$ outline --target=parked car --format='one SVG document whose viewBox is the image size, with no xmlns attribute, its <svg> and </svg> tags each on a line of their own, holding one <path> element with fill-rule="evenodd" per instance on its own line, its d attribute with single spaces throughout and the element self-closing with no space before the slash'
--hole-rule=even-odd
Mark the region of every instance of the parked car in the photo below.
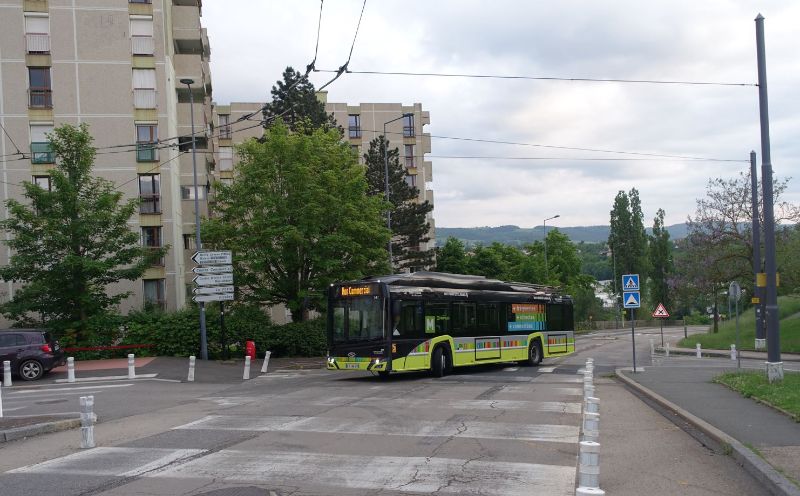
<svg viewBox="0 0 800 496">
<path fill-rule="evenodd" d="M 38 329 L 7 329 L 0 331 L 0 362 L 10 361 L 12 373 L 27 381 L 37 380 L 53 368 L 64 364 L 66 360 L 64 351 L 49 331 Z"/>
</svg>

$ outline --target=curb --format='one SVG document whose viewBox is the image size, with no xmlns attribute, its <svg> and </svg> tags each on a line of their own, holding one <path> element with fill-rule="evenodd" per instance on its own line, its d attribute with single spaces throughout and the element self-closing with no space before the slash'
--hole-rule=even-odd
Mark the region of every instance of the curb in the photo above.
<svg viewBox="0 0 800 496">
<path fill-rule="evenodd" d="M 4 443 L 38 435 L 48 433 L 72 429 L 80 426 L 82 421 L 78 418 L 69 419 L 43 423 L 27 426 L 9 429 L 0 432 L 0 443 Z"/>
<path fill-rule="evenodd" d="M 616 376 L 630 387 L 676 415 L 719 445 L 724 454 L 730 449 L 729 455 L 772 493 L 777 496 L 800 496 L 800 489 L 768 463 L 734 438 L 640 384 L 626 375 L 622 369 L 616 369 Z"/>
</svg>

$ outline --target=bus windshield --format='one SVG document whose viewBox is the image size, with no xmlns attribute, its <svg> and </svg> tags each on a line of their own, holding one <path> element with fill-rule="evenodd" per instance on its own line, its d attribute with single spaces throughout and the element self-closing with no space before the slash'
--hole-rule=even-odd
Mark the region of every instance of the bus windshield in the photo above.
<svg viewBox="0 0 800 496">
<path fill-rule="evenodd" d="M 384 338 L 383 305 L 383 298 L 379 296 L 366 296 L 362 297 L 334 299 L 332 308 L 333 320 L 332 338 L 334 342 L 347 342 L 376 340 Z"/>
</svg>

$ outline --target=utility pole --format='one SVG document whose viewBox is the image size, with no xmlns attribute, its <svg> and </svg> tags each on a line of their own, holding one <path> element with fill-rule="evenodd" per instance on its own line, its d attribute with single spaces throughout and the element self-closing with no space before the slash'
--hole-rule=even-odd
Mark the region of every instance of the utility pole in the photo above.
<svg viewBox="0 0 800 496">
<path fill-rule="evenodd" d="M 754 349 L 759 350 L 766 348 L 766 339 L 763 319 L 764 293 L 763 289 L 758 285 L 758 274 L 762 272 L 761 251 L 761 227 L 759 215 L 758 200 L 758 181 L 756 161 L 756 152 L 752 150 L 750 154 L 751 172 L 752 233 L 753 253 L 753 270 L 754 274 L 753 301 L 756 319 L 755 326 L 755 338 Z"/>
</svg>

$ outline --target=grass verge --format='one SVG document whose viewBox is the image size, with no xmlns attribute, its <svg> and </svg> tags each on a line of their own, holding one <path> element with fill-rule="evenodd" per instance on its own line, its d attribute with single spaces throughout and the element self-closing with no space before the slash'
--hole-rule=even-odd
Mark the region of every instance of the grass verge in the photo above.
<svg viewBox="0 0 800 496">
<path fill-rule="evenodd" d="M 713 381 L 727 386 L 748 398 L 752 398 L 782 411 L 790 416 L 796 421 L 800 422 L 800 373 L 785 372 L 783 382 L 770 384 L 764 371 L 744 371 L 742 372 L 731 372 L 722 374 L 714 378 Z"/>
</svg>

